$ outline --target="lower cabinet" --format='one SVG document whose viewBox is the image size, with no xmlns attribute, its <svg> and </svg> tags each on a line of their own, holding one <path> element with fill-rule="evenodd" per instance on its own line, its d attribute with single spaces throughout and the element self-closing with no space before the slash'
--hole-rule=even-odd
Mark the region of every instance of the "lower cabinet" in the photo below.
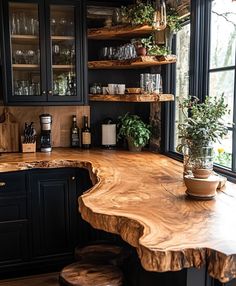
<svg viewBox="0 0 236 286">
<path fill-rule="evenodd" d="M 4 268 L 8 265 L 23 263 L 29 259 L 30 252 L 29 245 L 29 220 L 27 208 L 26 174 L 22 171 L 23 172 L 0 173 L 0 269 Z"/>
<path fill-rule="evenodd" d="M 83 222 L 78 209 L 78 197 L 86 190 L 92 186 L 87 169 L 78 168 L 59 168 L 57 169 L 35 169 L 24 171 L 4 173 L 0 173 L 0 277 L 11 277 L 13 272 L 17 275 L 24 273 L 28 274 L 33 269 L 42 271 L 49 270 L 73 260 L 74 254 L 74 249 L 76 245 L 85 243 L 90 239 L 89 235 L 91 227 L 87 224 Z"/>
<path fill-rule="evenodd" d="M 33 258 L 51 257 L 72 255 L 73 247 L 75 246 L 76 220 L 76 183 L 75 170 L 71 169 L 58 169 L 56 170 L 36 170 L 30 173 L 30 192 L 32 204 L 32 240 L 33 238 L 32 252 Z"/>
</svg>

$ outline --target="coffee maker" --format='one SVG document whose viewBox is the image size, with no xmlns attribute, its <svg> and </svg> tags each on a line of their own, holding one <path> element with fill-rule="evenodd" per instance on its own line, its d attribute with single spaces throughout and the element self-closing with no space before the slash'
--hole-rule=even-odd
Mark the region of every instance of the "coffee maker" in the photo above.
<svg viewBox="0 0 236 286">
<path fill-rule="evenodd" d="M 52 151 L 51 138 L 51 132 L 52 116 L 49 114 L 42 114 L 39 116 L 40 120 L 41 129 L 40 142 L 40 151 L 43 152 L 50 152 Z"/>
</svg>

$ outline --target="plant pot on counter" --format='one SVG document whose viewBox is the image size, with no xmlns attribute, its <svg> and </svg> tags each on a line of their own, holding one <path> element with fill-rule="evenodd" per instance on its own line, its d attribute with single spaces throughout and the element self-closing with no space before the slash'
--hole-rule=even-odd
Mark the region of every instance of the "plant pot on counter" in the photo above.
<svg viewBox="0 0 236 286">
<path fill-rule="evenodd" d="M 133 139 L 130 137 L 128 139 L 127 137 L 129 151 L 134 152 L 140 152 L 142 151 L 142 147 L 144 146 L 136 146 L 134 143 Z"/>
</svg>

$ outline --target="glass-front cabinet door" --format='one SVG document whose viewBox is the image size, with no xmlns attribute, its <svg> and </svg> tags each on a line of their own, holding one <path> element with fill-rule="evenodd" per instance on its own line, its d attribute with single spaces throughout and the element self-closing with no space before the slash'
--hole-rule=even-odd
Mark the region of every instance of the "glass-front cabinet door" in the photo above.
<svg viewBox="0 0 236 286">
<path fill-rule="evenodd" d="M 46 63 L 45 58 L 41 55 L 45 52 L 42 44 L 44 40 L 41 38 L 44 34 L 39 30 L 42 28 L 40 24 L 40 16 L 42 9 L 39 2 L 33 2 L 29 3 L 21 2 L 12 2 L 8 2 L 7 10 L 9 14 L 9 26 L 7 27 L 8 35 L 6 35 L 6 43 L 9 38 L 9 45 L 6 45 L 6 58 L 8 81 L 7 85 L 9 98 L 12 101 L 23 101 L 27 98 L 31 99 L 36 98 L 40 101 L 46 99 L 46 78 L 41 75 L 45 72 L 45 67 Z"/>
<path fill-rule="evenodd" d="M 82 84 L 81 53 L 82 49 L 81 24 L 80 13 L 81 15 L 80 1 L 60 0 L 56 1 L 44 0 L 15 0 L 11 1 L 5 0 L 4 11 L 6 22 L 10 23 L 5 28 L 5 44 L 8 103 L 22 102 L 34 104 L 38 102 L 52 102 L 53 104 L 57 102 L 82 102 L 81 90 Z"/>
<path fill-rule="evenodd" d="M 79 95 L 78 88 L 79 79 L 79 73 L 76 67 L 80 66 L 79 60 L 80 48 L 79 41 L 77 44 L 76 37 L 75 21 L 76 13 L 76 6 L 68 4 L 67 5 L 49 4 L 49 9 L 50 13 L 49 20 L 50 20 L 48 33 L 49 35 L 49 45 L 48 50 L 50 51 L 49 60 L 49 70 L 51 71 L 48 78 L 49 100 L 54 101 L 58 101 L 67 99 L 73 101 L 75 97 Z M 65 1 L 68 3 L 71 1 Z"/>
</svg>

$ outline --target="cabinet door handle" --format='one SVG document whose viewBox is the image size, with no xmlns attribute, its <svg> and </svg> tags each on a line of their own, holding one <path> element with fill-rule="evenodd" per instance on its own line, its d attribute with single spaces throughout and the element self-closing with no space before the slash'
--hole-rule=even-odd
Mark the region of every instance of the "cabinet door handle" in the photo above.
<svg viewBox="0 0 236 286">
<path fill-rule="evenodd" d="M 2 187 L 6 185 L 6 183 L 4 182 L 0 182 L 0 187 Z"/>
<path fill-rule="evenodd" d="M 48 92 L 49 95 L 52 95 L 52 91 L 50 89 Z"/>
<path fill-rule="evenodd" d="M 46 95 L 46 91 L 42 91 L 42 95 Z"/>
<path fill-rule="evenodd" d="M 76 179 L 75 176 L 72 176 L 72 180 L 74 181 Z"/>
</svg>

